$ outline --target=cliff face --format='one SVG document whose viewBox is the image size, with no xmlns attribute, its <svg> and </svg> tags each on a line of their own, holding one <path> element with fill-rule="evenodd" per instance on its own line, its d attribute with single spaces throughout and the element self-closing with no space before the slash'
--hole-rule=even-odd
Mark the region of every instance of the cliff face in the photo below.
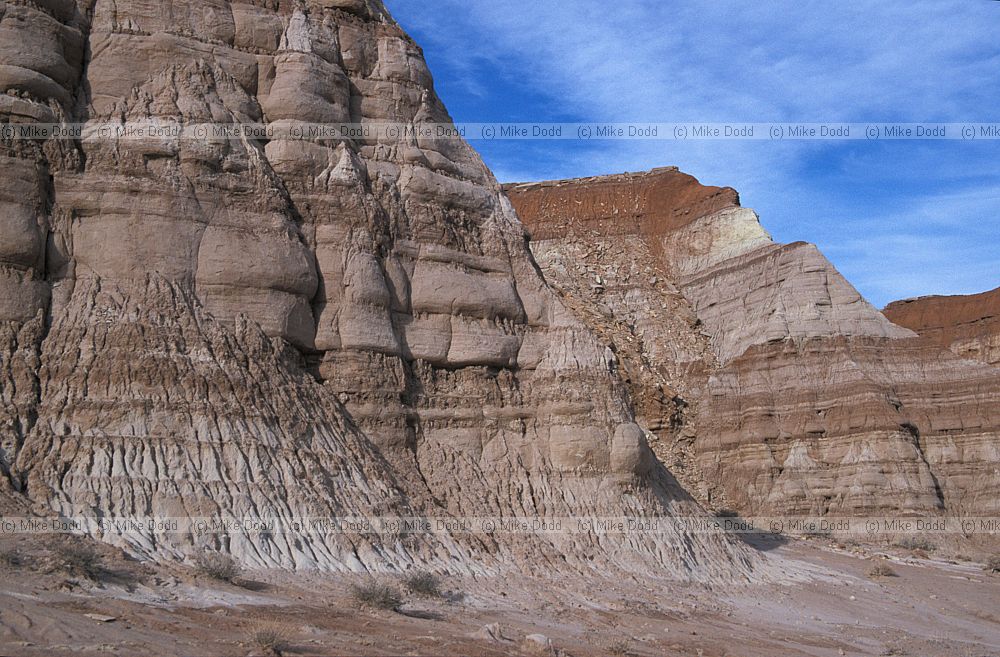
<svg viewBox="0 0 1000 657">
<path fill-rule="evenodd" d="M 857 513 L 896 510 L 926 513 L 941 510 L 993 513 L 1000 479 L 994 464 L 1000 449 L 1000 380 L 993 369 L 968 362 L 888 320 L 861 297 L 812 244 L 774 244 L 751 210 L 740 207 L 735 192 L 700 186 L 695 179 L 670 168 L 643 174 L 506 186 L 509 197 L 534 238 L 531 246 L 547 278 L 580 317 L 613 342 L 637 404 L 641 423 L 654 433 L 653 448 L 687 486 L 709 504 L 745 512 Z"/>
<path fill-rule="evenodd" d="M 949 349 L 961 357 L 981 361 L 994 366 L 1000 366 L 1000 288 L 982 294 L 958 296 L 932 296 L 893 302 L 882 311 L 895 324 L 911 329 L 935 344 Z"/>
<path fill-rule="evenodd" d="M 0 209 L 0 463 L 3 483 L 45 509 L 69 516 L 199 516 L 233 518 L 399 515 L 660 515 L 699 513 L 698 508 L 651 453 L 609 352 L 546 286 L 531 257 L 521 225 L 491 174 L 467 143 L 414 137 L 395 139 L 151 140 L 3 141 Z M 227 1 L 34 0 L 0 5 L 0 119 L 14 121 L 230 123 L 447 123 L 450 119 L 434 91 L 422 53 L 377 0 Z M 612 536 L 529 537 L 270 535 L 238 531 L 207 537 L 103 537 L 145 554 L 169 558 L 205 547 L 228 549 L 253 565 L 331 568 L 389 568 L 424 559 L 470 570 L 487 569 L 515 554 L 556 568 L 618 563 L 683 576 L 724 576 L 750 567 L 746 552 L 714 535 L 630 536 L 627 550 Z"/>
</svg>

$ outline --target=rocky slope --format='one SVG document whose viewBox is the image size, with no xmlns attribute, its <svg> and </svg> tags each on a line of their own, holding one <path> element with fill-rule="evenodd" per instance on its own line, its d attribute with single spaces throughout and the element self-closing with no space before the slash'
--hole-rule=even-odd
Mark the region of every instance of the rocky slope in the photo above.
<svg viewBox="0 0 1000 657">
<path fill-rule="evenodd" d="M 1000 366 L 1000 288 L 975 295 L 951 296 L 931 296 L 892 302 L 882 312 L 895 324 L 911 329 L 938 345 L 949 349 L 961 357 L 981 361 L 994 366 Z"/>
<path fill-rule="evenodd" d="M 667 515 L 700 513 L 700 509 L 653 456 L 610 352 L 552 293 L 537 270 L 518 219 L 479 156 L 462 140 L 412 138 L 226 140 L 6 140 L 0 146 L 0 315 L 0 484 L 45 512 L 88 517 L 159 516 L 253 519 L 273 517 Z M 449 122 L 418 46 L 397 26 L 379 0 L 134 1 L 112 0 L 0 1 L 0 119 L 18 122 L 48 121 L 302 124 L 393 121 L 409 125 Z M 332 569 L 399 569 L 418 561 L 475 573 L 513 562 L 530 568 L 644 568 L 681 577 L 730 577 L 752 568 L 749 552 L 717 535 L 673 532 L 635 536 L 302 535 L 261 533 L 238 528 L 210 536 L 102 535 L 140 554 L 176 559 L 205 548 L 229 550 L 250 565 Z"/>
<path fill-rule="evenodd" d="M 774 244 L 753 211 L 742 207 L 734 190 L 706 187 L 673 168 L 645 173 L 507 186 L 506 191 L 533 237 L 532 248 L 546 276 L 580 318 L 612 341 L 637 402 L 641 424 L 653 432 L 656 452 L 704 502 L 742 512 L 862 513 L 883 511 L 995 513 L 1000 476 L 995 464 L 1000 451 L 1000 380 L 995 369 L 970 363 L 894 324 L 868 304 L 812 244 Z"/>
</svg>

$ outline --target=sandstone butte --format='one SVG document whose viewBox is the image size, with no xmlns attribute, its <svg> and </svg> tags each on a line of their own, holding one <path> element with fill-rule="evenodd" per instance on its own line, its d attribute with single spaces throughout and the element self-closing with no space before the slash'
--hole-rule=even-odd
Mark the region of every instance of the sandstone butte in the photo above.
<svg viewBox="0 0 1000 657">
<path fill-rule="evenodd" d="M 965 358 L 981 361 L 1000 368 L 1000 288 L 982 294 L 954 296 L 931 296 L 893 302 L 882 311 L 891 321 L 914 331 L 940 346 L 944 347 Z"/>
<path fill-rule="evenodd" d="M 534 256 L 514 206 L 477 154 L 463 141 L 418 135 L 396 139 L 150 140 L 3 140 L 0 155 L 0 505 L 71 517 L 203 517 L 248 520 L 276 517 L 413 516 L 693 516 L 723 504 L 742 512 L 997 511 L 997 370 L 959 358 L 883 318 L 809 244 L 774 245 L 732 190 L 704 188 L 676 171 L 510 188 L 509 194 L 535 235 Z M 377 0 L 224 1 L 27 0 L 0 2 L 0 116 L 10 122 L 335 123 L 449 123 L 420 50 Z M 624 569 L 694 580 L 745 578 L 766 569 L 756 554 L 723 534 L 674 530 L 635 535 L 273 534 L 234 529 L 206 536 L 106 532 L 100 538 L 144 557 L 184 560 L 205 549 L 229 551 L 249 567 L 370 571 L 424 564 L 474 574 L 511 566 L 550 572 Z"/>
<path fill-rule="evenodd" d="M 881 512 L 996 514 L 1000 489 L 1000 370 L 995 368 L 997 292 L 966 299 L 931 299 L 895 304 L 886 310 L 897 325 L 868 303 L 812 244 L 775 244 L 733 189 L 707 187 L 673 167 L 644 173 L 504 186 L 530 234 L 532 250 L 546 278 L 577 317 L 610 344 L 632 394 L 640 425 L 651 431 L 654 450 L 678 478 L 704 504 L 748 514 L 773 512 L 846 515 Z M 987 364 L 967 359 L 974 353 Z"/>
</svg>

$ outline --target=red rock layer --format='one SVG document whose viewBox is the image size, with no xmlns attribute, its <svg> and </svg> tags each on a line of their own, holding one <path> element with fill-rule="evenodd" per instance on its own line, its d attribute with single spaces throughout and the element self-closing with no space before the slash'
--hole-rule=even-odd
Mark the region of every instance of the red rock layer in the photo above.
<svg viewBox="0 0 1000 657">
<path fill-rule="evenodd" d="M 505 190 L 521 213 L 531 218 L 532 239 L 543 240 L 565 236 L 569 230 L 577 233 L 581 229 L 595 230 L 603 234 L 632 234 L 653 235 L 682 227 L 700 218 L 740 204 L 738 195 L 734 189 L 703 186 L 692 176 L 671 167 L 640 173 L 631 173 L 611 176 L 505 186 Z"/>
<path fill-rule="evenodd" d="M 949 349 L 964 358 L 979 360 L 994 366 L 1000 365 L 1000 288 L 979 294 L 956 296 L 930 296 L 893 302 L 882 311 L 895 324 L 911 329 L 938 345 Z"/>
</svg>

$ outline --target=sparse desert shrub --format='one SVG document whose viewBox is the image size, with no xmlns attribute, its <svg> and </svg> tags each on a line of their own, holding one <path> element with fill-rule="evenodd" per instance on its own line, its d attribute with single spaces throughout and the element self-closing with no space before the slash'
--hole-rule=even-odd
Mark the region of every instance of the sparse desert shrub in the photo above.
<svg viewBox="0 0 1000 657">
<path fill-rule="evenodd" d="M 993 555 L 988 558 L 984 566 L 984 570 L 991 573 L 1000 573 L 1000 555 Z"/>
<path fill-rule="evenodd" d="M 803 532 L 803 536 L 807 538 L 820 539 L 828 539 L 832 538 L 832 533 L 829 529 L 821 528 L 815 528 L 813 529 L 809 529 Z"/>
<path fill-rule="evenodd" d="M 402 603 L 402 598 L 396 588 L 383 582 L 371 581 L 364 584 L 356 585 L 352 587 L 352 596 L 354 600 L 362 605 L 370 608 L 391 611 L 398 609 Z"/>
<path fill-rule="evenodd" d="M 412 593 L 426 597 L 442 597 L 441 586 L 441 581 L 439 577 L 431 573 L 424 571 L 418 571 L 406 575 L 403 579 L 404 586 Z"/>
<path fill-rule="evenodd" d="M 99 552 L 90 545 L 83 543 L 74 543 L 67 545 L 62 545 L 55 549 L 53 556 L 53 569 L 75 577 L 82 577 L 96 581 L 104 571 L 103 560 Z"/>
<path fill-rule="evenodd" d="M 872 578 L 894 577 L 897 576 L 894 570 L 884 561 L 880 561 L 876 563 L 868 570 L 867 575 Z"/>
<path fill-rule="evenodd" d="M 282 656 L 283 651 L 288 649 L 289 640 L 288 635 L 282 628 L 270 626 L 262 626 L 253 629 L 249 637 L 249 643 L 266 654 L 278 657 Z"/>
<path fill-rule="evenodd" d="M 607 648 L 607 653 L 613 657 L 628 657 L 633 654 L 631 650 L 631 644 L 628 640 L 622 639 L 611 643 Z"/>
<path fill-rule="evenodd" d="M 916 536 L 918 537 L 905 537 L 896 542 L 894 546 L 904 549 L 915 551 L 933 552 L 937 549 L 936 545 L 924 537 Z"/>
<path fill-rule="evenodd" d="M 20 568 L 24 563 L 23 556 L 15 549 L 0 551 L 0 566 L 8 568 Z"/>
<path fill-rule="evenodd" d="M 208 552 L 199 555 L 195 561 L 195 566 L 198 572 L 213 579 L 230 583 L 234 585 L 242 573 L 242 567 L 231 557 L 222 553 L 216 552 Z"/>
</svg>

